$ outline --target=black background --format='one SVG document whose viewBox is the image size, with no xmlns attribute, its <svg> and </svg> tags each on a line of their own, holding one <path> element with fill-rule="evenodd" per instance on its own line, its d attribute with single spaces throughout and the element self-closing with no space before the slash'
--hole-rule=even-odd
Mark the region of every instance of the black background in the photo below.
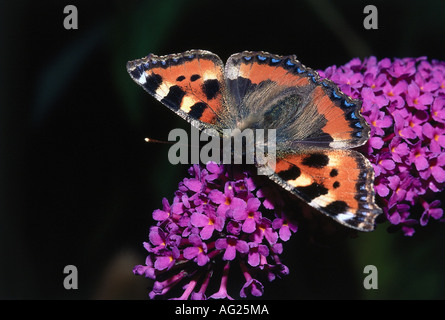
<svg viewBox="0 0 445 320">
<path fill-rule="evenodd" d="M 173 166 L 168 163 L 166 146 L 144 143 L 145 136 L 166 140 L 169 131 L 177 127 L 188 128 L 187 124 L 148 95 L 131 80 L 125 69 L 126 62 L 150 53 L 163 54 L 180 52 L 190 49 L 205 49 L 217 53 L 224 61 L 233 53 L 245 50 L 261 50 L 279 54 L 296 54 L 303 63 L 315 69 L 344 64 L 353 58 L 374 55 L 381 58 L 426 56 L 430 59 L 445 60 L 445 2 L 441 1 L 273 1 L 182 1 L 178 0 L 156 1 L 25 1 L 21 0 L 0 3 L 0 163 L 1 167 L 0 230 L 0 299 L 146 299 L 149 282 L 132 274 L 133 265 L 144 263 L 145 253 L 141 243 L 147 239 L 153 209 L 160 208 L 162 196 L 171 199 L 178 182 L 185 177 L 187 166 Z M 315 245 L 296 235 L 286 246 L 285 262 L 292 272 L 285 280 L 266 285 L 265 298 L 273 299 L 402 298 L 445 298 L 444 226 L 433 222 L 409 239 L 398 233 L 389 235 L 384 224 L 375 232 L 329 244 Z M 379 272 L 379 290 L 363 290 L 363 267 L 368 264 L 377 265 Z M 64 290 L 63 267 L 74 264 L 79 270 L 79 290 Z M 363 27 L 364 7 L 372 3 L 378 10 L 378 30 L 367 30 Z M 63 25 L 65 6 L 72 4 L 78 8 L 78 30 L 66 30 Z"/>
</svg>

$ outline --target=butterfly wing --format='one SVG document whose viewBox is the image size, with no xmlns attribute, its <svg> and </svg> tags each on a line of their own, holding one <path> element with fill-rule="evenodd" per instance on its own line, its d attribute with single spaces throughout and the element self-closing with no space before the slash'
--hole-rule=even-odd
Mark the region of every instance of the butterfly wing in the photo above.
<svg viewBox="0 0 445 320">
<path fill-rule="evenodd" d="M 260 128 L 276 130 L 276 145 L 277 161 L 275 166 L 270 166 L 274 171 L 269 177 L 286 189 L 330 217 L 349 227 L 363 231 L 374 230 L 374 220 L 381 210 L 375 203 L 375 194 L 373 186 L 374 172 L 368 160 L 358 152 L 347 149 L 363 145 L 369 137 L 369 126 L 360 114 L 361 102 L 345 95 L 330 80 L 321 80 L 316 72 L 304 66 L 293 56 L 280 56 L 262 52 L 243 52 L 230 57 L 225 68 L 227 90 L 232 104 L 238 107 L 237 122 L 241 128 Z"/>
<path fill-rule="evenodd" d="M 224 88 L 224 68 L 221 59 L 216 55 L 210 52 L 202 50 L 191 50 L 183 53 L 160 56 L 150 54 L 144 58 L 128 62 L 127 70 L 133 80 L 170 109 L 200 129 L 211 128 L 217 129 L 225 126 L 226 120 L 226 113 L 223 106 Z"/>
<path fill-rule="evenodd" d="M 231 100 L 230 104 L 238 107 L 237 120 L 239 129 L 253 128 L 276 129 L 277 145 L 282 151 L 313 147 L 326 148 L 326 147 L 346 149 L 362 145 L 366 142 L 369 136 L 369 126 L 360 114 L 361 102 L 350 98 L 341 92 L 335 84 L 328 80 L 321 80 L 316 71 L 304 66 L 293 56 L 280 56 L 262 52 L 245 52 L 231 55 L 225 67 L 227 95 Z"/>
<path fill-rule="evenodd" d="M 292 193 L 309 203 L 310 205 L 344 225 L 362 231 L 370 231 L 374 229 L 375 219 L 382 211 L 374 202 L 375 195 L 373 187 L 374 173 L 372 166 L 368 160 L 360 153 L 352 150 L 324 149 L 317 149 L 303 154 L 289 154 L 285 157 L 277 160 L 275 172 L 270 178 Z"/>
</svg>

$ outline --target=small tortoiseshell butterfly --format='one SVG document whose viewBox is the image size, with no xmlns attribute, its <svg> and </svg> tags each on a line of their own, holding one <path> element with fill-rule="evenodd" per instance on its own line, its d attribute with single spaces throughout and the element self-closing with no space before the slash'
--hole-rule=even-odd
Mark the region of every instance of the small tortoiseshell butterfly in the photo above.
<svg viewBox="0 0 445 320">
<path fill-rule="evenodd" d="M 144 58 L 128 62 L 127 69 L 132 79 L 158 100 L 199 129 L 211 128 L 221 132 L 225 129 L 237 129 L 253 128 L 276 129 L 276 163 L 274 171 L 269 178 L 323 213 L 348 227 L 363 231 L 372 231 L 375 226 L 375 219 L 381 212 L 374 199 L 374 171 L 369 161 L 359 152 L 350 149 L 365 144 L 369 137 L 370 128 L 360 113 L 361 102 L 352 99 L 340 91 L 336 85 L 327 79 L 321 80 L 317 72 L 304 66 L 293 56 L 282 56 L 261 52 L 244 52 L 231 55 L 225 66 L 217 55 L 205 50 L 191 50 L 183 53 L 160 56 L 151 54 Z"/>
</svg>

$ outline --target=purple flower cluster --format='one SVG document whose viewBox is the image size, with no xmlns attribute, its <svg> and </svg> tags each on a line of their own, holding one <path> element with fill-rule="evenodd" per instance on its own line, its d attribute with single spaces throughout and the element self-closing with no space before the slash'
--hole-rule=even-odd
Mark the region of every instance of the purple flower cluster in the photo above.
<svg viewBox="0 0 445 320">
<path fill-rule="evenodd" d="M 445 187 L 445 63 L 434 60 L 429 62 L 425 57 L 397 59 L 393 61 L 387 58 L 378 61 L 374 56 L 363 60 L 354 59 L 342 67 L 333 66 L 319 72 L 322 77 L 329 78 L 338 85 L 342 91 L 352 97 L 363 101 L 362 114 L 371 126 L 370 138 L 363 152 L 373 164 L 375 171 L 375 188 L 385 214 L 391 224 L 402 229 L 405 235 L 413 235 L 416 225 L 426 226 L 430 218 L 438 220 L 444 215 L 440 200 L 433 200 Z"/>
<path fill-rule="evenodd" d="M 297 226 L 285 217 L 279 201 L 275 201 L 270 190 L 257 187 L 249 173 L 239 172 L 236 166 L 227 167 L 210 162 L 204 167 L 195 164 L 189 170 L 191 177 L 180 182 L 171 205 L 164 197 L 162 209 L 153 211 L 153 217 L 157 222 L 156 226 L 151 227 L 149 234 L 149 242 L 143 243 L 148 253 L 145 265 L 138 265 L 133 270 L 135 274 L 144 275 L 154 280 L 153 290 L 148 294 L 152 299 L 159 296 L 181 299 L 231 298 L 228 292 L 228 283 L 229 271 L 237 263 L 246 282 L 240 289 L 240 296 L 245 297 L 249 294 L 260 297 L 263 293 L 263 285 L 260 281 L 260 276 L 271 281 L 288 273 L 287 267 L 281 263 L 279 256 L 282 251 L 282 242 L 288 240 L 293 232 L 297 232 Z M 212 285 L 212 275 L 216 273 L 222 275 L 213 279 L 219 279 L 214 292 L 208 293 Z"/>
</svg>

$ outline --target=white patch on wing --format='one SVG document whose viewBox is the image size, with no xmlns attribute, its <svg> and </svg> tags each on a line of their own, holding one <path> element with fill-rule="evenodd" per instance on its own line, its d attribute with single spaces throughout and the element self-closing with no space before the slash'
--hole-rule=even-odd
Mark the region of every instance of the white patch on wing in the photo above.
<svg viewBox="0 0 445 320">
<path fill-rule="evenodd" d="M 313 179 L 309 176 L 303 173 L 299 176 L 299 177 L 293 180 L 286 181 L 294 187 L 302 187 L 311 185 L 313 183 Z"/>
<path fill-rule="evenodd" d="M 331 148 L 338 149 L 346 149 L 350 148 L 349 144 L 345 141 L 332 141 L 334 142 L 330 142 L 329 145 Z"/>
<path fill-rule="evenodd" d="M 156 91 L 155 93 L 160 99 L 160 100 L 164 98 L 164 97 L 168 95 L 170 88 L 172 85 L 171 83 L 167 82 L 163 82 Z"/>
<path fill-rule="evenodd" d="M 235 67 L 232 66 L 232 67 L 227 68 L 225 71 L 226 78 L 230 79 L 231 80 L 237 79 L 239 74 L 239 69 Z"/>
<path fill-rule="evenodd" d="M 325 207 L 325 204 L 328 204 L 333 202 L 337 200 L 335 196 L 335 195 L 330 192 L 326 193 L 328 194 L 321 195 L 312 200 L 309 204 L 312 206 L 317 207 Z"/>
<path fill-rule="evenodd" d="M 347 213 L 343 213 L 336 215 L 336 218 L 342 221 L 346 221 L 355 217 L 356 216 L 352 213 L 348 212 Z"/>
<path fill-rule="evenodd" d="M 180 109 L 185 112 L 188 113 L 190 112 L 191 108 L 197 101 L 193 97 L 189 96 L 184 96 L 181 103 Z"/>
<path fill-rule="evenodd" d="M 146 82 L 146 78 L 145 73 L 142 73 L 138 80 L 138 81 L 140 85 L 144 85 Z"/>
<path fill-rule="evenodd" d="M 214 71 L 209 70 L 209 71 L 204 72 L 202 76 L 203 81 L 210 80 L 218 79 L 217 74 L 216 75 Z"/>
</svg>

